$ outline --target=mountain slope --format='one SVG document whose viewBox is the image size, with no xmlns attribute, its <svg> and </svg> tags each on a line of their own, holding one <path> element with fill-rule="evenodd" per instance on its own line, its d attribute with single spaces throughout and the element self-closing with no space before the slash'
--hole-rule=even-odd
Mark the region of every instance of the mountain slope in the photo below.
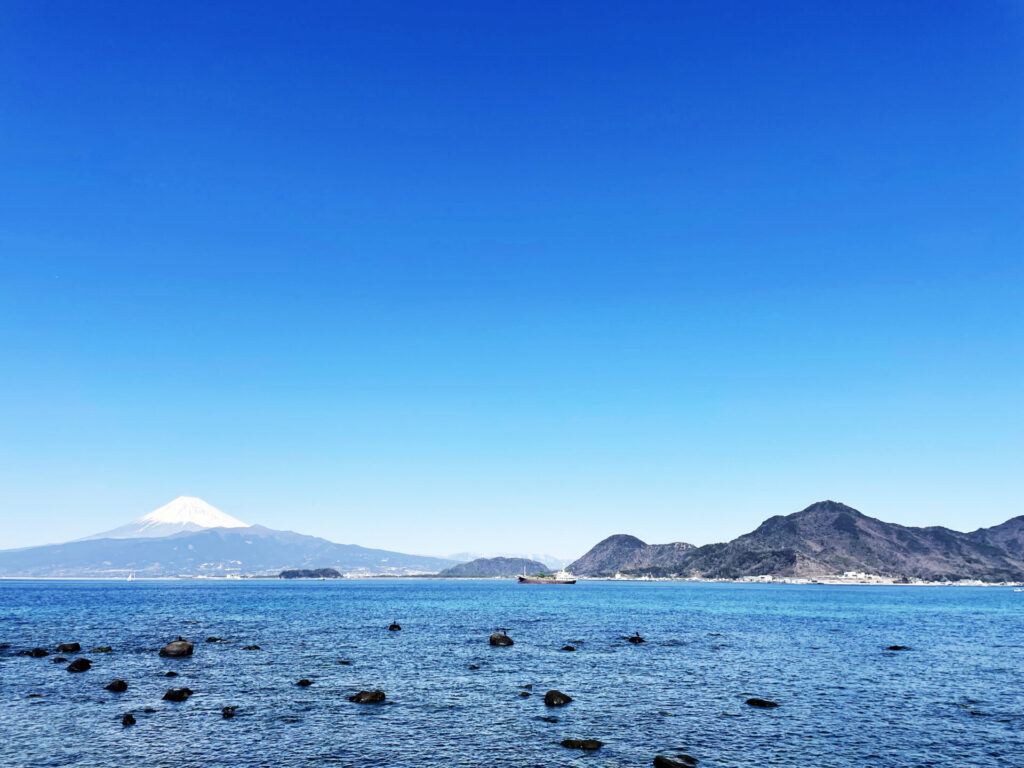
<svg viewBox="0 0 1024 768">
<path fill-rule="evenodd" d="M 284 569 L 334 567 L 340 571 L 373 574 L 434 573 L 455 563 L 450 560 L 399 553 L 331 542 L 325 539 L 286 531 L 275 531 L 259 525 L 241 528 L 217 528 L 186 532 L 159 538 L 90 539 L 62 544 L 0 551 L 0 576 L 122 576 L 134 571 L 138 576 L 205 575 L 277 573 Z"/>
<path fill-rule="evenodd" d="M 694 549 L 693 545 L 681 542 L 659 545 L 649 545 L 634 536 L 619 534 L 608 537 L 596 545 L 582 557 L 569 565 L 567 570 L 573 574 L 592 576 L 611 576 L 620 571 L 632 571 L 656 568 L 670 568 L 682 559 L 688 551 Z"/>
<path fill-rule="evenodd" d="M 636 554 L 649 546 L 637 537 L 624 534 L 617 534 L 607 538 L 592 547 L 588 552 L 568 566 L 567 570 L 575 575 L 586 576 L 611 576 L 622 569 Z"/>
<path fill-rule="evenodd" d="M 1024 516 L 1019 516 L 1009 520 L 1002 524 L 985 529 L 979 529 L 966 535 L 972 540 L 999 548 L 1011 554 L 1024 558 Z"/>
<path fill-rule="evenodd" d="M 469 562 L 456 565 L 440 572 L 440 576 L 483 577 L 511 577 L 525 573 L 529 575 L 545 572 L 549 572 L 549 568 L 541 562 L 535 560 L 519 558 L 494 557 L 496 558 L 479 558 Z"/>
<path fill-rule="evenodd" d="M 987 581 L 1024 580 L 1024 518 L 1016 518 L 999 526 L 967 534 L 940 527 L 919 528 L 896 525 L 871 518 L 846 505 L 832 501 L 822 501 L 792 515 L 770 517 L 755 530 L 727 543 L 667 551 L 668 545 L 631 546 L 610 552 L 605 539 L 569 568 L 578 575 L 605 576 L 618 571 L 629 574 L 673 575 L 724 578 L 769 574 L 781 576 L 815 577 L 853 571 L 930 580 L 982 579 Z"/>
</svg>

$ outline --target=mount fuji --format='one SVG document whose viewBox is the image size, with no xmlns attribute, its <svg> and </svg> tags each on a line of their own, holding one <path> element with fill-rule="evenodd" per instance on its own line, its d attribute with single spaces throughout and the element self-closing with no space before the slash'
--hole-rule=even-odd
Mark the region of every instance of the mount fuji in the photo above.
<svg viewBox="0 0 1024 768">
<path fill-rule="evenodd" d="M 247 524 L 198 498 L 183 496 L 121 527 L 68 543 L 0 551 L 0 577 L 122 577 L 132 574 L 152 577 L 183 576 L 274 575 L 285 569 L 335 568 L 343 573 L 359 575 L 405 575 L 435 573 L 456 564 L 456 560 L 407 554 L 332 542 L 327 539 Z"/>
<path fill-rule="evenodd" d="M 250 525 L 229 515 L 197 497 L 180 496 L 167 504 L 127 524 L 114 529 L 87 537 L 83 540 L 101 539 L 152 538 L 168 536 L 188 531 L 195 531 L 213 528 L 244 528 Z"/>
</svg>

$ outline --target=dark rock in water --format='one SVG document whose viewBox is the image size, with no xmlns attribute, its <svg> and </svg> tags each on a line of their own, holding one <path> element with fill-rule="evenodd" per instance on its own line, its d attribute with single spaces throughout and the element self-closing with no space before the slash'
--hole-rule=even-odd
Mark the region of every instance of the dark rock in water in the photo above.
<svg viewBox="0 0 1024 768">
<path fill-rule="evenodd" d="M 525 698 L 525 697 L 529 697 L 533 694 L 529 691 L 521 691 L 518 696 Z"/>
<path fill-rule="evenodd" d="M 188 699 L 193 693 L 192 689 L 187 688 L 174 689 L 170 689 L 162 696 L 163 700 L 178 702 L 182 702 Z"/>
<path fill-rule="evenodd" d="M 887 648 L 888 651 L 897 651 L 910 650 L 909 646 L 899 645 L 892 645 Z"/>
<path fill-rule="evenodd" d="M 305 678 L 301 678 L 296 684 L 302 687 L 308 687 L 314 683 L 310 680 Z"/>
<path fill-rule="evenodd" d="M 158 654 L 162 657 L 180 657 L 189 656 L 193 654 L 194 647 L 192 643 L 184 640 L 180 638 L 169 643 L 162 648 Z"/>
<path fill-rule="evenodd" d="M 55 663 L 63 663 L 68 661 L 69 660 L 65 657 L 55 657 L 51 660 Z"/>
<path fill-rule="evenodd" d="M 17 655 L 24 655 L 29 656 L 33 658 L 40 658 L 48 656 L 49 652 L 44 649 L 36 647 L 30 650 L 23 651 L 19 651 Z"/>
<path fill-rule="evenodd" d="M 492 646 L 510 646 L 514 645 L 513 640 L 506 634 L 496 632 L 490 635 L 489 640 L 489 644 Z"/>
<path fill-rule="evenodd" d="M 112 651 L 112 646 L 101 646 L 92 649 L 88 652 L 93 653 L 107 653 Z"/>
<path fill-rule="evenodd" d="M 545 722 L 552 723 L 556 723 L 559 721 L 558 717 L 552 716 L 541 716 L 539 719 Z"/>
<path fill-rule="evenodd" d="M 697 764 L 697 760 L 688 755 L 680 754 L 674 759 L 659 755 L 654 758 L 653 765 L 657 768 L 692 768 Z"/>
<path fill-rule="evenodd" d="M 234 717 L 236 708 L 235 706 L 226 706 L 222 708 L 222 718 L 226 719 L 230 719 Z"/>
<path fill-rule="evenodd" d="M 126 691 L 128 687 L 127 682 L 121 679 L 114 679 L 104 688 L 109 691 L 121 693 Z"/>
<path fill-rule="evenodd" d="M 342 661 L 338 661 L 339 665 L 351 666 L 352 662 L 348 660 L 340 660 Z"/>
<path fill-rule="evenodd" d="M 147 714 L 152 714 L 156 712 L 157 710 L 153 708 L 149 707 L 146 708 L 142 711 Z"/>
<path fill-rule="evenodd" d="M 78 658 L 71 662 L 67 667 L 67 671 L 75 673 L 83 672 L 89 670 L 91 667 L 91 660 L 84 658 Z"/>
<path fill-rule="evenodd" d="M 625 638 L 631 643 L 637 644 L 646 642 L 644 638 L 640 636 L 638 632 L 637 632 L 632 636 Z"/>
<path fill-rule="evenodd" d="M 401 631 L 402 627 L 396 622 L 398 621 L 394 621 L 388 626 L 389 631 Z"/>
<path fill-rule="evenodd" d="M 73 643 L 69 643 L 61 644 L 56 647 L 56 652 L 61 653 L 76 653 L 80 651 L 81 647 L 79 643 L 75 642 Z"/>
<path fill-rule="evenodd" d="M 261 647 L 258 645 L 252 644 L 254 645 L 243 646 L 242 650 L 250 651 L 257 650 L 261 650 Z"/>
<path fill-rule="evenodd" d="M 169 671 L 164 674 L 165 677 L 175 677 L 180 676 L 178 672 L 171 670 L 173 671 Z"/>
<path fill-rule="evenodd" d="M 550 707 L 563 706 L 573 700 L 571 697 L 557 690 L 554 689 L 547 692 L 544 697 L 544 701 L 545 705 Z"/>
<path fill-rule="evenodd" d="M 479 670 L 480 668 L 478 665 L 472 664 L 468 666 L 469 671 L 470 670 Z"/>
<path fill-rule="evenodd" d="M 205 639 L 205 642 L 209 643 L 226 642 L 223 638 L 218 637 L 214 636 L 210 636 Z"/>
<path fill-rule="evenodd" d="M 773 708 L 778 707 L 778 703 L 760 698 L 754 697 L 746 700 L 746 704 L 753 707 L 762 708 Z"/>
<path fill-rule="evenodd" d="M 26 696 L 26 698 L 42 698 L 42 694 L 38 693 L 31 693 Z"/>
<path fill-rule="evenodd" d="M 566 645 L 561 648 L 562 651 L 566 651 L 571 652 L 576 651 L 575 647 L 571 645 Z"/>
<path fill-rule="evenodd" d="M 131 713 L 127 713 L 123 715 L 121 722 L 123 726 L 130 726 L 136 724 L 136 719 Z"/>
<path fill-rule="evenodd" d="M 603 746 L 603 742 L 597 740 L 591 739 L 578 740 L 574 739 L 566 739 L 561 742 L 561 746 L 572 749 L 579 749 L 589 751 L 598 750 Z"/>
<path fill-rule="evenodd" d="M 350 701 L 355 703 L 366 704 L 380 703 L 384 701 L 386 697 L 384 692 L 380 690 L 374 690 L 370 691 L 362 690 L 356 694 L 349 697 Z"/>
</svg>

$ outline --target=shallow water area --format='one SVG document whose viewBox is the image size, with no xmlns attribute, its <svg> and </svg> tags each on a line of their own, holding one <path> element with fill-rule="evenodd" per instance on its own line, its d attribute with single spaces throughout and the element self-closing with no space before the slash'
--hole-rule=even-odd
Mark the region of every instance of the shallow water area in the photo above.
<svg viewBox="0 0 1024 768">
<path fill-rule="evenodd" d="M 655 754 L 689 753 L 704 766 L 1024 766 L 1024 595 L 1002 588 L 812 586 L 739 584 L 581 582 L 573 586 L 521 586 L 509 581 L 382 580 L 300 581 L 0 581 L 0 674 L 0 766 L 111 766 L 650 766 Z M 56 644 L 76 641 L 93 665 L 77 675 L 52 661 Z M 191 658 L 160 658 L 156 650 L 180 634 L 196 644 Z M 384 689 L 388 703 L 361 705 L 348 700 L 358 689 Z M 565 749 L 559 741 L 592 738 L 605 743 L 596 753 Z M 543 694 L 554 687 L 574 697 L 566 707 L 546 708 Z M 516 645 L 491 648 L 488 635 L 505 626 Z M 195 693 L 185 702 L 162 701 L 166 689 L 186 687 Z M 751 697 L 767 698 L 780 706 L 765 710 L 744 704 Z M 16 655 L 38 645 L 52 652 L 42 659 Z M 124 694 L 103 689 L 115 677 L 129 682 Z M 235 718 L 222 719 L 222 707 L 236 706 Z M 137 725 L 120 725 L 126 712 L 135 714 Z M 640 645 L 625 640 L 636 631 L 647 640 Z M 88 653 L 91 648 L 110 645 L 110 653 Z M 387 631 L 393 619 L 403 630 Z"/>
</svg>

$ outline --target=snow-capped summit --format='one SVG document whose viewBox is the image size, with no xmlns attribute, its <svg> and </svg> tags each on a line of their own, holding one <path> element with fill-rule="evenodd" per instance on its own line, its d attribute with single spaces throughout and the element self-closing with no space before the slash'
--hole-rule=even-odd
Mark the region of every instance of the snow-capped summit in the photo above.
<svg viewBox="0 0 1024 768">
<path fill-rule="evenodd" d="M 91 539 L 112 538 L 151 538 L 168 536 L 187 531 L 194 531 L 212 528 L 235 528 L 248 527 L 250 525 L 227 514 L 197 497 L 180 496 L 169 503 L 125 525 L 87 538 Z"/>
</svg>

